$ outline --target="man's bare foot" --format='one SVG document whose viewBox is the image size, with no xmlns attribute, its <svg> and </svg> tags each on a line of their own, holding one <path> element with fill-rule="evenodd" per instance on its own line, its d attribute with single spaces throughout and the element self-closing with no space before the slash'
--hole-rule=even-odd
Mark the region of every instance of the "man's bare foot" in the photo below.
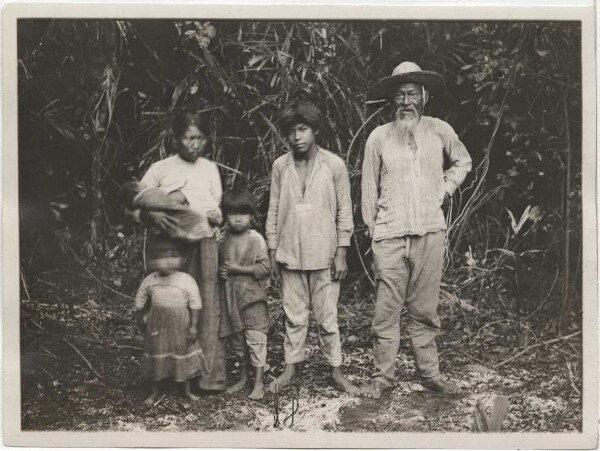
<svg viewBox="0 0 600 451">
<path fill-rule="evenodd" d="M 246 376 L 242 376 L 237 382 L 226 389 L 226 394 L 231 394 L 239 391 L 245 388 L 247 385 L 248 380 Z"/>
<path fill-rule="evenodd" d="M 284 388 L 292 383 L 295 376 L 295 364 L 286 364 L 285 368 L 282 374 L 268 386 L 268 391 L 275 393 L 278 393 Z"/>
<path fill-rule="evenodd" d="M 379 380 L 375 380 L 366 386 L 361 389 L 361 394 L 368 398 L 377 399 L 380 398 L 384 390 L 391 388 Z"/>
<path fill-rule="evenodd" d="M 333 384 L 337 389 L 343 392 L 346 392 L 353 395 L 359 395 L 360 391 L 357 387 L 352 384 L 344 377 L 340 368 L 338 367 L 333 367 L 331 376 Z"/>
<path fill-rule="evenodd" d="M 251 399 L 255 400 L 259 400 L 263 398 L 264 396 L 264 384 L 261 382 L 255 384 L 253 389 L 251 393 L 247 396 Z"/>
</svg>

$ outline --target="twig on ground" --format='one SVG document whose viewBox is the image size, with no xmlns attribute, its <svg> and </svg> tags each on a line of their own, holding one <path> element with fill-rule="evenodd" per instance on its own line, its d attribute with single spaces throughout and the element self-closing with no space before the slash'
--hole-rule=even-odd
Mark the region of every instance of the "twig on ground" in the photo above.
<svg viewBox="0 0 600 451">
<path fill-rule="evenodd" d="M 107 382 L 106 379 L 95 370 L 87 358 L 70 342 L 65 338 L 63 338 L 63 341 L 73 349 L 81 358 L 85 363 L 89 370 L 100 380 Z"/>
<path fill-rule="evenodd" d="M 515 322 L 522 325 L 524 324 L 520 322 L 515 320 L 509 319 L 499 319 L 501 320 L 494 321 L 490 323 L 486 324 L 480 328 L 475 336 L 471 342 L 472 342 L 476 341 L 478 337 L 482 330 L 492 325 L 503 322 Z"/>
<path fill-rule="evenodd" d="M 155 407 L 161 402 L 165 399 L 166 395 L 167 394 L 163 394 L 153 405 L 153 407 Z"/>
<path fill-rule="evenodd" d="M 570 347 L 576 354 L 579 357 L 583 356 L 582 355 L 580 351 L 581 350 L 576 349 L 571 342 L 566 342 Z"/>
<path fill-rule="evenodd" d="M 566 363 L 569 374 L 569 375 L 571 386 L 580 397 L 581 395 L 581 394 L 580 390 L 576 387 L 574 383 L 573 374 L 571 368 L 570 362 L 567 361 Z"/>
<path fill-rule="evenodd" d="M 483 365 L 488 366 L 488 364 L 484 361 L 471 355 L 459 350 L 451 351 L 451 352 L 455 352 L 464 356 L 474 361 Z"/>
<path fill-rule="evenodd" d="M 580 358 L 576 355 L 572 353 L 570 353 L 564 350 L 559 347 L 555 346 L 551 346 L 552 349 L 569 357 L 576 360 Z M 562 343 L 561 344 L 562 346 Z"/>
<path fill-rule="evenodd" d="M 104 342 L 97 340 L 93 340 L 88 338 L 82 337 L 77 337 L 77 339 L 85 341 L 91 343 L 103 346 L 106 346 L 118 349 L 126 349 L 139 351 L 143 351 L 143 348 L 129 345 L 120 345 L 109 343 Z"/>
<path fill-rule="evenodd" d="M 560 337 L 543 342 L 539 343 L 529 346 L 518 353 L 495 365 L 493 365 L 493 368 L 496 369 L 515 359 L 528 352 L 539 347 L 562 341 L 567 340 L 573 337 L 581 334 L 581 330 L 572 334 L 566 336 Z"/>
<path fill-rule="evenodd" d="M 37 278 L 37 281 L 44 284 L 60 290 L 64 289 L 53 283 Z"/>
<path fill-rule="evenodd" d="M 53 357 L 53 358 L 58 359 L 58 357 L 47 349 L 46 347 L 42 347 L 42 351 L 43 350 L 48 354 Z"/>
<path fill-rule="evenodd" d="M 20 269 L 20 276 L 22 284 L 28 300 L 31 301 L 31 297 L 28 290 L 28 286 L 22 271 Z"/>
<path fill-rule="evenodd" d="M 55 377 L 51 374 L 50 374 L 42 365 L 41 370 L 49 376 L 53 381 L 57 381 L 57 378 Z"/>
<path fill-rule="evenodd" d="M 44 331 L 45 331 L 45 328 L 38 323 L 34 320 L 30 318 L 29 319 L 30 321 L 41 330 Z"/>
<path fill-rule="evenodd" d="M 124 389 L 133 387 L 136 383 L 126 384 L 124 385 L 118 384 L 108 379 L 97 372 L 93 367 L 89 361 L 73 344 L 63 337 L 63 341 L 69 345 L 81 358 L 86 364 L 89 370 L 101 381 L 113 387 L 118 388 Z"/>
</svg>

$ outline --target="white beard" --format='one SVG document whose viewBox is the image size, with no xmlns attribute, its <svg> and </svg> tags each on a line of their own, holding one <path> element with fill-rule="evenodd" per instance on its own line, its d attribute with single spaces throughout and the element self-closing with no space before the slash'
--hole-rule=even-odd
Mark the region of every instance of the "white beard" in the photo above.
<svg viewBox="0 0 600 451">
<path fill-rule="evenodd" d="M 419 122 L 420 116 L 411 116 L 411 118 L 400 118 L 398 112 L 397 112 L 395 117 L 397 125 L 398 125 L 401 133 L 403 134 L 408 133 L 412 134 L 416 127 Z"/>
</svg>

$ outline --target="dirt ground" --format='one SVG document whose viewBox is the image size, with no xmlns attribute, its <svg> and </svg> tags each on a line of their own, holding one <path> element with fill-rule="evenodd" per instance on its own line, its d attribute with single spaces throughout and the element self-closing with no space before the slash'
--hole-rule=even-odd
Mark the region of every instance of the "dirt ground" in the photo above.
<svg viewBox="0 0 600 451">
<path fill-rule="evenodd" d="M 401 349 L 397 358 L 397 382 L 395 388 L 376 401 L 340 393 L 330 386 L 326 366 L 320 352 L 317 327 L 311 322 L 307 346 L 308 354 L 295 385 L 278 396 L 269 393 L 261 402 L 247 399 L 248 391 L 232 395 L 220 394 L 203 395 L 196 403 L 182 397 L 180 388 L 168 382 L 164 384 L 165 395 L 153 406 L 145 406 L 143 400 L 148 388 L 138 374 L 143 341 L 133 322 L 132 300 L 111 293 L 97 303 L 92 296 L 71 296 L 72 302 L 61 302 L 59 289 L 47 291 L 47 299 L 21 300 L 22 430 L 133 431 L 198 431 L 229 430 L 262 431 L 289 429 L 297 431 L 473 431 L 473 410 L 478 401 L 489 407 L 496 396 L 506 395 L 510 403 L 502 430 L 520 432 L 580 431 L 582 426 L 581 404 L 582 370 L 580 334 L 571 339 L 543 344 L 553 338 L 549 325 L 535 324 L 526 330 L 471 301 L 444 296 L 440 310 L 443 326 L 438 341 L 442 371 L 448 379 L 462 387 L 462 394 L 454 397 L 442 397 L 431 394 L 419 385 L 404 325 Z M 362 299 L 356 292 L 348 291 L 340 299 L 339 314 L 344 356 L 344 369 L 350 381 L 358 385 L 367 384 L 372 368 L 370 324 L 373 306 L 372 295 Z M 279 301 L 273 301 L 270 306 L 274 321 L 270 332 L 267 383 L 282 371 L 283 318 Z M 227 359 L 230 381 L 234 380 L 239 369 L 230 351 Z M 519 353 L 523 353 L 505 364 L 497 365 Z M 55 287 L 61 278 L 56 274 Z"/>
</svg>

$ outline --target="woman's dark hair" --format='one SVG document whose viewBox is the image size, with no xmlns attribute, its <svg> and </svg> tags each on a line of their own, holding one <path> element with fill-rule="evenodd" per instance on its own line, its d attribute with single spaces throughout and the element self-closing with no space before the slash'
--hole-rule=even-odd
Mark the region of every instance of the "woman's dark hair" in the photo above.
<svg viewBox="0 0 600 451">
<path fill-rule="evenodd" d="M 310 126 L 313 130 L 315 132 L 321 129 L 324 120 L 321 112 L 319 108 L 309 101 L 303 100 L 290 104 L 283 109 L 280 115 L 279 126 L 282 132 L 286 133 L 294 126 L 301 123 Z"/>
<path fill-rule="evenodd" d="M 237 213 L 240 214 L 249 214 L 256 217 L 257 209 L 257 204 L 252 194 L 247 190 L 243 188 L 232 188 L 232 189 L 224 193 L 222 203 L 222 210 L 224 215 Z"/>
<path fill-rule="evenodd" d="M 210 127 L 209 118 L 205 115 L 196 112 L 184 111 L 179 113 L 174 117 L 172 125 L 172 130 L 174 138 L 180 138 L 190 126 L 196 126 L 204 135 L 208 137 L 210 133 Z"/>
</svg>

